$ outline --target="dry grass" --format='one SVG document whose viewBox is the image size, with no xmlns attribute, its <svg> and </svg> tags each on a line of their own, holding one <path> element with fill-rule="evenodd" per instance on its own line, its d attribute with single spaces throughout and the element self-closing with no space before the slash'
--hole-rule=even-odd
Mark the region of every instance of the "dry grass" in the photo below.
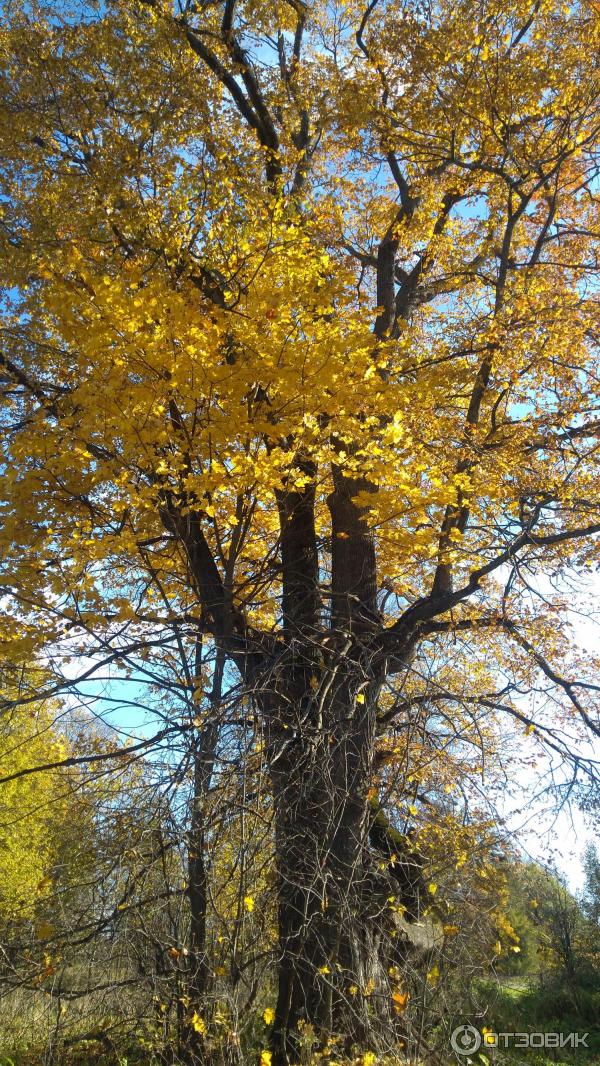
<svg viewBox="0 0 600 1066">
<path fill-rule="evenodd" d="M 99 976 L 91 974 L 88 967 L 83 964 L 69 967 L 59 972 L 41 988 L 0 988 L 0 1066 L 65 1066 L 70 1063 L 119 1066 L 127 1061 L 119 1055 L 116 1048 L 132 1041 L 132 1034 L 143 1032 L 149 1009 L 147 999 L 135 984 L 129 984 L 127 976 L 118 966 Z"/>
</svg>

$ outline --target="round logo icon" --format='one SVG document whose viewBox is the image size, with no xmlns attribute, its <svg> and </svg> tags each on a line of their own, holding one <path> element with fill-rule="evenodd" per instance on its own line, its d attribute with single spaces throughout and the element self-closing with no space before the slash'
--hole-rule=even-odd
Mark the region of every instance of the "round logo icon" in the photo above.
<svg viewBox="0 0 600 1066">
<path fill-rule="evenodd" d="M 460 1055 L 469 1055 L 475 1052 L 480 1048 L 482 1040 L 479 1032 L 473 1025 L 463 1024 L 455 1029 L 452 1033 L 450 1041 L 452 1047 L 455 1052 Z"/>
</svg>

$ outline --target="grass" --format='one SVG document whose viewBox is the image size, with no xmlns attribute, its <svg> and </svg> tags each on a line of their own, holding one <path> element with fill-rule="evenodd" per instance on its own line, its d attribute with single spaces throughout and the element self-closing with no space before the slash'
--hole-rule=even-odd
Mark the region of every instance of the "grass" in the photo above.
<svg viewBox="0 0 600 1066">
<path fill-rule="evenodd" d="M 148 1013 L 148 997 L 129 988 L 111 987 L 111 982 L 123 977 L 122 966 L 106 966 L 101 982 L 86 964 L 76 963 L 62 969 L 42 987 L 3 989 L 0 998 L 0 1066 L 126 1066 L 134 1066 L 135 1046 L 121 1057 L 115 1048 L 132 1043 L 127 1034 L 144 1030 L 144 1015 Z M 85 993 L 74 998 L 59 993 L 66 988 L 72 992 L 79 990 Z M 95 991 L 84 992 L 95 983 L 109 986 Z M 151 1066 L 146 1054 L 136 1061 Z"/>
<path fill-rule="evenodd" d="M 576 1064 L 600 1064 L 600 987 L 593 983 L 579 985 L 555 978 L 544 978 L 540 981 L 519 978 L 504 978 L 497 982 L 489 982 L 479 990 L 481 994 L 488 999 L 489 1009 L 485 1022 L 486 1027 L 498 1033 L 587 1033 L 587 1047 L 568 1048 L 526 1049 L 506 1048 L 491 1049 L 484 1056 L 492 1062 L 531 1066 L 572 1066 Z"/>
<path fill-rule="evenodd" d="M 143 1048 L 143 1035 L 157 1018 L 152 1003 L 139 991 L 111 987 L 69 1000 L 56 999 L 56 983 L 51 996 L 48 989 L 12 989 L 0 998 L 0 1066 L 152 1066 L 152 1054 Z M 497 1033 L 589 1033 L 588 1047 L 553 1049 L 482 1048 L 472 1059 L 474 1066 L 600 1066 L 600 980 L 578 985 L 546 977 L 541 980 L 518 976 L 505 977 L 479 985 L 477 998 L 488 1006 L 485 1017 L 465 1018 L 479 1029 L 484 1025 Z M 58 976 L 66 987 L 85 989 L 90 971 L 71 967 Z M 448 1064 L 469 1066 L 469 1060 L 448 1056 Z M 124 975 L 121 969 L 111 973 L 113 981 Z M 110 985 L 108 972 L 102 983 Z M 257 1061 L 257 1052 L 250 1061 Z"/>
</svg>

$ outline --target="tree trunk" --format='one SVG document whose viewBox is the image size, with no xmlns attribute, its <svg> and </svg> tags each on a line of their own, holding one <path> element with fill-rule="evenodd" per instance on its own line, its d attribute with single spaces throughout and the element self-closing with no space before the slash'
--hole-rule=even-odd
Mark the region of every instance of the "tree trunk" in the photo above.
<svg viewBox="0 0 600 1066">
<path fill-rule="evenodd" d="M 356 505 L 353 498 L 371 487 L 363 481 L 345 477 L 343 471 L 335 467 L 329 504 L 332 520 L 330 631 L 323 630 L 316 596 L 318 568 L 314 527 L 314 486 L 278 497 L 282 543 L 284 626 L 288 654 L 276 684 L 280 707 L 271 711 L 270 761 L 276 823 L 279 938 L 278 994 L 272 1044 L 274 1066 L 287 1066 L 298 1061 L 303 1025 L 312 1027 L 314 1037 L 323 1045 L 330 1036 L 344 1036 L 348 1045 L 353 1042 L 377 1046 L 372 1028 L 374 1004 L 385 1004 L 386 1025 L 376 1025 L 390 1037 L 394 1020 L 389 1015 L 389 966 L 385 966 L 390 887 L 389 880 L 374 870 L 368 847 L 369 797 L 375 734 L 376 703 L 381 681 L 371 660 L 369 641 L 377 622 L 375 551 L 365 508 Z"/>
<path fill-rule="evenodd" d="M 273 1040 L 274 1066 L 286 1066 L 297 1061 L 303 1025 L 310 1024 L 320 1045 L 332 1036 L 343 1036 L 348 1049 L 352 1042 L 377 1047 L 383 1031 L 388 1042 L 393 1033 L 389 980 L 392 916 L 388 901 L 393 889 L 388 876 L 376 868 L 367 843 L 372 816 L 368 796 L 372 725 L 369 701 L 358 705 L 362 712 L 342 715 L 338 696 L 330 705 L 319 737 L 296 738 L 274 765 L 272 776 L 276 816 L 276 844 L 279 902 L 279 980 Z M 378 1035 L 372 1032 L 376 1014 Z"/>
</svg>

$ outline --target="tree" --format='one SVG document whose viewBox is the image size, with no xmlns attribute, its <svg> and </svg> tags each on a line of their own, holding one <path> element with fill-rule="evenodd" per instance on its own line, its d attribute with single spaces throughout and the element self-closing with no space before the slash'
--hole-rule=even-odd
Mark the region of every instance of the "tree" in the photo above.
<svg viewBox="0 0 600 1066">
<path fill-rule="evenodd" d="M 52 874 L 60 852 L 60 835 L 58 828 L 69 809 L 70 792 L 67 781 L 56 771 L 45 776 L 34 775 L 14 780 L 3 787 L 0 796 L 0 853 L 2 857 L 2 884 L 0 890 L 0 923 L 3 928 L 3 944 L 8 945 L 7 927 L 19 928 L 26 920 L 36 917 L 36 910 L 52 884 Z M 0 719 L 0 759 L 3 775 L 53 761 L 62 761 L 67 753 L 66 743 L 56 727 L 56 715 L 51 706 L 32 706 L 26 715 L 18 708 L 10 714 L 4 713 Z M 19 682 L 10 671 L 2 671 L 2 689 L 14 695 L 18 692 Z"/>
<path fill-rule="evenodd" d="M 511 871 L 511 919 L 522 941 L 533 968 L 541 973 L 546 970 L 554 974 L 558 973 L 569 982 L 573 983 L 583 958 L 582 944 L 584 929 L 583 917 L 577 902 L 561 880 L 553 873 L 535 863 L 515 863 Z"/>
<path fill-rule="evenodd" d="M 509 869 L 509 898 L 508 917 L 518 935 L 521 951 L 511 972 L 537 973 L 541 983 L 554 990 L 563 989 L 578 1009 L 590 1008 L 594 1015 L 593 999 L 591 1004 L 587 1002 L 590 990 L 596 989 L 598 984 L 598 933 L 585 907 L 569 891 L 562 878 L 543 866 L 530 862 L 515 862 Z"/>
<path fill-rule="evenodd" d="M 194 832 L 198 834 L 216 751 L 235 730 L 253 730 L 266 769 L 274 814 L 278 904 L 278 989 L 272 1048 L 276 1066 L 294 1060 L 300 1022 L 376 1049 L 393 1046 L 399 1032 L 391 970 L 403 964 L 394 912 L 398 881 L 370 833 L 381 780 L 378 751 L 420 727 L 439 750 L 453 746 L 472 768 L 512 725 L 517 758 L 534 760 L 538 749 L 574 770 L 556 786 L 571 790 L 593 767 L 578 749 L 578 736 L 600 732 L 591 663 L 571 649 L 568 630 L 571 587 L 596 561 L 600 514 L 595 484 L 598 200 L 598 18 L 594 4 L 502 2 L 326 4 L 108 0 L 98 4 L 10 3 L 3 32 L 2 237 L 6 275 L 1 356 L 5 464 L 3 636 L 16 663 L 41 646 L 55 676 L 52 691 L 78 688 L 64 661 L 80 663 L 78 686 L 109 671 L 131 685 L 148 686 L 161 727 L 136 748 L 198 735 Z M 204 955 L 202 868 L 195 866 L 191 882 L 196 957 Z M 420 809 L 419 787 L 395 745 L 407 808 Z M 410 845 L 400 863 L 415 868 Z"/>
<path fill-rule="evenodd" d="M 183 901 L 185 868 L 175 810 L 161 795 L 149 766 L 113 764 L 115 737 L 92 719 L 48 701 L 19 706 L 18 695 L 44 683 L 41 669 L 19 675 L 8 667 L 3 672 L 3 697 L 12 696 L 13 710 L 4 709 L 0 723 L 0 750 L 3 780 L 0 790 L 0 849 L 2 856 L 0 984 L 1 1056 L 42 1051 L 49 1061 L 70 1060 L 70 1050 L 83 1040 L 99 1042 L 103 1050 L 115 1051 L 116 1042 L 153 1049 L 162 1030 L 176 1041 L 186 1020 L 173 1010 L 175 1024 L 169 1029 L 163 1023 L 170 1003 L 183 993 L 175 964 L 188 921 Z M 88 771 L 85 765 L 91 749 L 95 754 Z"/>
<path fill-rule="evenodd" d="M 584 856 L 584 867 L 586 879 L 583 891 L 582 905 L 585 913 L 589 920 L 597 925 L 600 923 L 600 859 L 596 847 L 590 843 L 586 849 Z"/>
</svg>

